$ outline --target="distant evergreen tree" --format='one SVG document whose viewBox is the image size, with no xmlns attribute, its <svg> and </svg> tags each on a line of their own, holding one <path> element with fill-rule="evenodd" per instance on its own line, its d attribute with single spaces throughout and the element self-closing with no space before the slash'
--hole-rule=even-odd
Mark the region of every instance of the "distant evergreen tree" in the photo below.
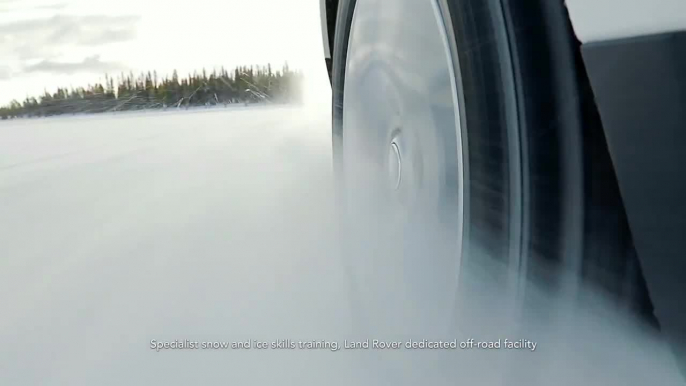
<svg viewBox="0 0 686 386">
<path fill-rule="evenodd" d="M 286 62 L 280 71 L 273 71 L 271 65 L 263 66 L 239 66 L 230 71 L 222 67 L 218 72 L 214 68 L 210 74 L 204 67 L 200 73 L 195 72 L 180 80 L 177 70 L 173 71 L 171 77 L 158 78 L 157 71 L 142 73 L 136 76 L 132 73 L 119 75 L 116 80 L 106 73 L 104 82 L 77 88 L 59 88 L 52 94 L 46 90 L 41 97 L 28 97 L 21 103 L 15 100 L 0 108 L 0 119 L 41 117 L 65 114 L 94 113 L 129 110 L 165 108 L 188 108 L 194 106 L 228 105 L 234 103 L 252 103 L 261 102 L 284 103 L 296 103 L 302 100 L 301 84 L 304 76 L 300 71 L 292 71 Z"/>
</svg>

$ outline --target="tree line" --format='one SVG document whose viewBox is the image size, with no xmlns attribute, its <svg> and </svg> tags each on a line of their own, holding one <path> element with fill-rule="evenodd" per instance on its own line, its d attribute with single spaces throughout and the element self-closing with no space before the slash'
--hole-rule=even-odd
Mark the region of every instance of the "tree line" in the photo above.
<svg viewBox="0 0 686 386">
<path fill-rule="evenodd" d="M 281 70 L 273 71 L 271 65 L 261 66 L 241 66 L 228 71 L 224 68 L 212 70 L 210 74 L 204 69 L 181 78 L 175 69 L 171 76 L 159 77 L 155 71 L 134 75 L 132 72 L 118 76 L 116 80 L 107 74 L 103 83 L 95 83 L 86 87 L 70 88 L 59 88 L 52 94 L 46 91 L 41 97 L 28 97 L 22 102 L 15 100 L 0 108 L 0 118 L 4 119 L 42 117 L 66 114 L 113 112 L 117 111 L 151 109 L 188 108 L 194 106 L 228 105 L 238 103 L 246 104 L 263 102 L 270 103 L 297 103 L 302 101 L 302 72 L 291 70 L 286 62 Z"/>
</svg>

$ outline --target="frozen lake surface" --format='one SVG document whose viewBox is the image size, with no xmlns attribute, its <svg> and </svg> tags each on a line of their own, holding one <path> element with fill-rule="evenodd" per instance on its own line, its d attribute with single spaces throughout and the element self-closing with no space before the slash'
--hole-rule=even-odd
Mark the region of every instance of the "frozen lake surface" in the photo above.
<svg viewBox="0 0 686 386">
<path fill-rule="evenodd" d="M 329 112 L 289 107 L 258 107 L 238 109 L 163 113 L 153 112 L 0 122 L 0 381 L 4 385 L 194 385 L 198 384 L 263 385 L 272 384 L 335 385 L 378 384 L 395 374 L 377 370 L 374 381 L 362 370 L 360 353 L 326 350 L 258 350 L 194 349 L 152 350 L 151 340 L 205 342 L 300 340 L 340 341 L 350 336 L 352 327 L 347 290 L 337 251 L 333 199 Z M 613 324 L 595 321 L 584 326 L 585 336 L 568 335 L 575 341 L 586 339 L 580 350 L 554 357 L 558 378 L 541 384 L 646 384 L 644 377 L 662 385 L 672 377 L 670 363 L 654 343 L 622 334 Z M 540 348 L 517 361 L 517 377 L 501 368 L 486 351 L 460 357 L 446 353 L 431 367 L 422 362 L 430 355 L 418 352 L 405 361 L 404 371 L 416 377 L 400 377 L 409 384 L 495 384 L 497 379 L 509 379 L 508 385 L 533 385 L 551 353 L 550 343 L 563 335 L 552 328 L 528 335 Z M 581 374 L 593 370 L 596 383 Z M 646 366 L 633 374 L 636 362 Z"/>
</svg>

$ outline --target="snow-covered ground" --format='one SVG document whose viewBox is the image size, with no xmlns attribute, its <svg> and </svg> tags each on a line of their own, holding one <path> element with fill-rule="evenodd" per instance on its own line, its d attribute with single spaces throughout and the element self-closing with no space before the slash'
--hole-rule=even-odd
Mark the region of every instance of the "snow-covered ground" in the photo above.
<svg viewBox="0 0 686 386">
<path fill-rule="evenodd" d="M 264 380 L 292 379 L 313 380 L 317 373 L 331 375 L 332 367 L 317 363 L 333 357 L 311 353 L 304 363 L 304 352 L 159 351 L 149 349 L 150 341 L 196 340 L 221 341 L 256 339 L 333 339 L 345 325 L 340 274 L 321 239 L 331 235 L 328 199 L 331 194 L 330 130 L 325 121 L 294 108 L 280 107 L 227 112 L 153 113 L 5 122 L 0 125 L 0 339 L 0 384 L 17 385 L 60 384 L 88 385 L 125 384 L 198 384 L 217 379 L 224 384 L 263 384 Z"/>
<path fill-rule="evenodd" d="M 336 239 L 331 172 L 331 142 L 328 110 L 279 107 L 163 113 L 144 113 L 0 122 L 0 385 L 179 385 L 214 384 L 239 385 L 373 385 L 402 383 L 382 365 L 371 378 L 363 363 L 380 358 L 352 351 L 269 349 L 230 350 L 222 349 L 151 349 L 151 340 L 205 342 L 300 340 L 339 341 L 351 337 L 353 324 Z M 644 384 L 646 378 L 664 386 L 674 379 L 669 359 L 654 341 L 627 334 L 605 317 L 589 318 L 577 326 L 582 335 L 554 327 L 537 329 L 535 320 L 526 338 L 537 343 L 537 350 L 512 354 L 504 350 L 457 350 L 452 352 L 406 351 L 402 379 L 411 384 L 491 384 L 497 378 L 509 385 L 533 385 L 542 368 L 554 360 L 557 373 L 540 384 L 598 384 Z M 561 352 L 560 338 L 575 342 L 574 351 Z M 495 359 L 517 357 L 515 371 Z M 395 359 L 398 353 L 379 351 L 377 355 Z M 472 337 L 488 338 L 484 332 L 474 329 Z"/>
</svg>

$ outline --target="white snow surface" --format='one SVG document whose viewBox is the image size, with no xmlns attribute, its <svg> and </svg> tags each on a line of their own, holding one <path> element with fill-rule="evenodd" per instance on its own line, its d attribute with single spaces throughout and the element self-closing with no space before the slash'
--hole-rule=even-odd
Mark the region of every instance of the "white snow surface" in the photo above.
<svg viewBox="0 0 686 386">
<path fill-rule="evenodd" d="M 551 385 L 672 384 L 675 374 L 669 356 L 657 341 L 616 323 L 611 316 L 593 314 L 576 324 L 576 331 L 532 319 L 527 339 L 538 342 L 537 351 L 513 353 L 502 350 L 407 351 L 245 350 L 150 349 L 151 340 L 168 341 L 324 340 L 341 342 L 353 336 L 353 311 L 349 306 L 347 284 L 337 247 L 333 195 L 329 111 L 290 107 L 257 107 L 185 112 L 149 112 L 0 122 L 0 385 L 365 385 L 400 384 Z M 475 328 L 456 340 L 505 338 L 478 328 L 489 324 L 474 320 Z M 400 366 L 370 365 L 376 362 L 400 361 Z M 503 317 L 497 313 L 488 315 L 486 322 Z M 576 342 L 572 351 L 563 342 Z"/>
</svg>

